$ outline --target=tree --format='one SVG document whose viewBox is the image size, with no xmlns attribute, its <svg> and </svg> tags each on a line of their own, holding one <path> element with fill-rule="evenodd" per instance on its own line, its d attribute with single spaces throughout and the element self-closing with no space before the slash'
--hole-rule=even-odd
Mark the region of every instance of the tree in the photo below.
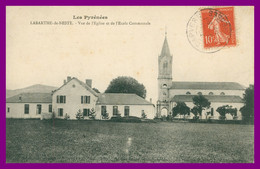
<svg viewBox="0 0 260 169">
<path fill-rule="evenodd" d="M 95 112 L 94 108 L 92 108 L 89 113 L 89 119 L 95 120 L 96 116 L 96 110 Z"/>
<path fill-rule="evenodd" d="M 176 106 L 174 108 L 173 106 L 172 113 L 173 117 L 174 117 L 179 114 L 184 116 L 184 120 L 185 119 L 185 115 L 189 114 L 190 112 L 190 108 L 185 104 L 187 103 L 181 102 L 177 102 Z"/>
<path fill-rule="evenodd" d="M 100 91 L 96 88 L 92 88 L 96 93 L 100 93 Z"/>
<path fill-rule="evenodd" d="M 143 111 L 142 112 L 141 117 L 143 118 L 141 119 L 146 119 L 147 117 L 146 113 Z"/>
<path fill-rule="evenodd" d="M 199 114 L 201 117 L 202 113 L 202 110 L 205 110 L 207 107 L 207 109 L 209 108 L 211 104 L 208 100 L 207 98 L 206 98 L 202 95 L 197 95 L 199 96 L 194 96 L 193 99 L 193 103 L 195 106 L 196 108 L 192 111 L 198 111 L 195 113 L 198 113 L 197 115 Z M 196 116 L 195 114 L 194 115 Z"/>
<path fill-rule="evenodd" d="M 191 111 L 194 115 L 194 119 L 198 119 L 199 117 L 198 116 L 200 111 L 198 107 L 196 106 L 194 106 L 191 110 Z"/>
<path fill-rule="evenodd" d="M 146 96 L 146 90 L 144 85 L 139 83 L 136 79 L 135 79 L 131 77 L 121 76 L 112 80 L 109 85 L 105 91 L 105 93 L 134 93 L 143 98 L 147 97 Z"/>
<path fill-rule="evenodd" d="M 83 113 L 82 113 L 80 109 L 79 109 L 77 113 L 76 114 L 76 118 L 77 120 L 81 120 L 84 119 Z"/>
<path fill-rule="evenodd" d="M 243 97 L 244 105 L 240 110 L 242 114 L 243 120 L 247 121 L 249 120 L 253 120 L 254 118 L 254 85 L 250 85 L 245 91 L 245 92 Z"/>
<path fill-rule="evenodd" d="M 216 111 L 220 114 L 220 119 L 224 120 L 225 118 L 226 120 L 226 114 L 230 114 L 233 118 L 237 116 L 237 109 L 232 107 L 233 106 L 227 105 L 222 106 L 218 107 Z"/>
<path fill-rule="evenodd" d="M 226 107 L 227 105 L 219 107 L 218 107 L 216 111 L 220 114 L 220 115 L 219 119 L 223 119 L 222 120 L 226 119 L 226 112 L 227 114 Z"/>
</svg>

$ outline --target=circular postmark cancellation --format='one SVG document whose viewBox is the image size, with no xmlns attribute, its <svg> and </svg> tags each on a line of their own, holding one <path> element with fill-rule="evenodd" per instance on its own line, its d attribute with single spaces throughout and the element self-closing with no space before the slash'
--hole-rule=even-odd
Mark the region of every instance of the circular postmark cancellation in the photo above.
<svg viewBox="0 0 260 169">
<path fill-rule="evenodd" d="M 210 53 L 216 52 L 220 50 L 226 46 L 235 46 L 236 42 L 234 22 L 234 7 L 226 7 L 224 8 L 206 8 L 196 11 L 194 15 L 190 19 L 187 24 L 186 32 L 188 40 L 193 47 L 197 50 L 201 52 Z"/>
</svg>

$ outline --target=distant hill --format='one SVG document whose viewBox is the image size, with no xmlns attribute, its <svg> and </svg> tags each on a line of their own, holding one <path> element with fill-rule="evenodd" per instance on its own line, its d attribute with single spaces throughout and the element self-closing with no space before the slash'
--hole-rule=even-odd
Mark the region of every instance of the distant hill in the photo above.
<svg viewBox="0 0 260 169">
<path fill-rule="evenodd" d="M 12 90 L 8 90 L 7 88 L 6 93 L 6 98 L 7 98 L 17 95 L 21 93 L 49 93 L 58 88 L 56 87 L 50 86 L 38 84 L 37 84 L 24 88 Z"/>
</svg>

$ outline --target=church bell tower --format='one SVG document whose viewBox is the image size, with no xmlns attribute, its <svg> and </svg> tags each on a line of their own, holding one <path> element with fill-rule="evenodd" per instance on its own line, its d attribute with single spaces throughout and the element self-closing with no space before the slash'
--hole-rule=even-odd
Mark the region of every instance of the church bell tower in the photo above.
<svg viewBox="0 0 260 169">
<path fill-rule="evenodd" d="M 161 53 L 158 57 L 158 92 L 157 111 L 157 116 L 161 117 L 162 116 L 164 115 L 167 116 L 171 110 L 169 110 L 170 106 L 170 94 L 169 92 L 172 85 L 172 56 L 170 53 L 170 52 L 167 39 L 167 33 L 165 33 L 165 37 Z"/>
</svg>

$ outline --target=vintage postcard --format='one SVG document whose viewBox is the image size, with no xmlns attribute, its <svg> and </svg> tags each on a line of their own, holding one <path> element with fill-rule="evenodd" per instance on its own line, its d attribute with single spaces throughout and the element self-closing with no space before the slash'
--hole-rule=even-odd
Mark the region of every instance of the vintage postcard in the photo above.
<svg viewBox="0 0 260 169">
<path fill-rule="evenodd" d="M 6 163 L 12 163 L 254 163 L 254 6 L 249 6 L 6 6 Z"/>
</svg>

